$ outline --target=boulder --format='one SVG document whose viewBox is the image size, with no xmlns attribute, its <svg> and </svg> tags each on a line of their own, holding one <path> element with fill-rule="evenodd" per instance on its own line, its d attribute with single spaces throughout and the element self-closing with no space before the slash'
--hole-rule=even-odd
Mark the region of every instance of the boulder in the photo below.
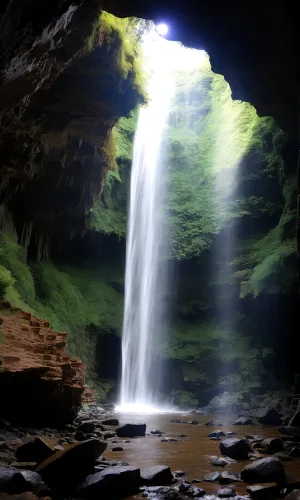
<svg viewBox="0 0 300 500">
<path fill-rule="evenodd" d="M 267 410 L 260 414 L 257 419 L 259 423 L 266 425 L 270 425 L 274 426 L 281 425 L 281 416 L 275 408 L 272 408 Z"/>
<path fill-rule="evenodd" d="M 282 426 L 279 428 L 279 432 L 284 435 L 291 436 L 300 436 L 300 429 L 299 427 L 291 426 Z"/>
<path fill-rule="evenodd" d="M 261 482 L 266 483 L 270 483 L 274 482 L 278 484 L 283 484 L 285 480 L 285 472 L 283 464 L 275 457 L 267 457 L 256 461 L 246 466 L 241 472 L 241 476 L 242 480 L 250 484 L 260 483 Z"/>
<path fill-rule="evenodd" d="M 300 490 L 298 489 L 295 490 L 288 494 L 285 498 L 285 500 L 300 500 Z"/>
<path fill-rule="evenodd" d="M 95 431 L 96 427 L 95 423 L 92 421 L 85 421 L 80 424 L 77 429 L 78 432 L 87 433 L 92 433 Z"/>
<path fill-rule="evenodd" d="M 170 467 L 161 465 L 159 465 L 141 469 L 140 473 L 141 479 L 141 484 L 148 486 L 159 486 L 159 485 L 163 486 L 171 484 L 172 480 L 173 480 L 173 476 L 171 472 Z"/>
<path fill-rule="evenodd" d="M 234 489 L 230 488 L 224 488 L 218 491 L 218 497 L 223 498 L 235 497 L 236 495 L 236 491 Z"/>
<path fill-rule="evenodd" d="M 30 471 L 24 470 L 20 470 L 13 468 L 4 467 L 0 467 L 0 493 L 5 492 L 11 494 L 15 494 L 22 493 L 26 491 L 34 491 L 36 487 L 42 478 L 38 473 Z"/>
<path fill-rule="evenodd" d="M 47 485 L 48 484 L 51 488 L 64 491 L 68 491 L 84 480 L 83 479 L 94 471 L 94 467 L 96 460 L 103 452 L 108 447 L 106 443 L 97 439 L 91 439 L 83 442 L 73 444 L 67 449 L 61 452 L 56 453 L 40 464 L 37 470 Z"/>
<path fill-rule="evenodd" d="M 16 452 L 16 457 L 18 461 L 23 462 L 35 462 L 40 463 L 47 459 L 55 453 L 55 449 L 54 448 L 55 444 L 49 438 L 40 436 L 30 442 L 28 442 L 19 447 Z"/>
<path fill-rule="evenodd" d="M 220 450 L 222 454 L 231 458 L 238 460 L 246 460 L 248 457 L 248 453 L 251 451 L 249 445 L 245 440 L 238 438 L 229 438 L 220 442 Z"/>
<path fill-rule="evenodd" d="M 110 467 L 100 472 L 88 476 L 77 488 L 75 492 L 75 498 L 83 498 L 89 500 L 94 500 L 95 498 L 120 499 L 135 494 L 138 490 L 140 483 L 140 471 L 138 468 L 130 466 L 121 467 L 115 466 L 117 467 Z"/>
<path fill-rule="evenodd" d="M 281 439 L 277 438 L 266 438 L 268 439 L 264 439 L 260 444 L 261 447 L 264 448 L 267 453 L 271 454 L 282 451 L 283 449 L 283 442 Z"/>
<path fill-rule="evenodd" d="M 204 476 L 204 481 L 210 482 L 214 482 L 218 481 L 220 477 L 220 473 L 218 472 L 211 472 L 213 473 L 209 473 Z"/>
<path fill-rule="evenodd" d="M 146 424 L 139 424 L 135 423 L 135 424 L 128 423 L 123 426 L 116 429 L 116 433 L 118 437 L 132 437 L 145 436 L 146 428 Z"/>
<path fill-rule="evenodd" d="M 212 432 L 207 436 L 210 438 L 214 437 L 219 438 L 225 436 L 225 433 L 222 431 L 220 430 L 216 430 Z"/>
<path fill-rule="evenodd" d="M 276 483 L 272 482 L 273 483 L 265 483 L 252 485 L 247 487 L 246 490 L 252 498 L 259 500 L 269 500 L 270 498 L 274 498 L 278 496 L 280 492 L 280 489 Z"/>
<path fill-rule="evenodd" d="M 233 482 L 241 482 L 241 479 L 238 474 L 226 471 L 222 471 L 224 472 L 221 472 L 219 479 L 220 484 L 229 484 Z"/>
<path fill-rule="evenodd" d="M 254 425 L 252 419 L 249 417 L 241 417 L 239 418 L 235 421 L 233 425 Z"/>
<path fill-rule="evenodd" d="M 119 425 L 119 421 L 118 419 L 112 418 L 113 419 L 108 419 L 101 421 L 101 423 L 102 425 L 117 426 Z"/>
<path fill-rule="evenodd" d="M 289 451 L 289 455 L 290 457 L 299 458 L 300 456 L 300 447 L 294 447 Z"/>
<path fill-rule="evenodd" d="M 219 427 L 223 425 L 224 424 L 221 424 L 219 420 L 212 419 L 212 420 L 207 421 L 205 424 L 205 426 L 210 426 Z"/>
<path fill-rule="evenodd" d="M 212 456 L 211 458 L 210 456 L 210 461 L 212 464 L 212 465 L 220 467 L 224 467 L 230 463 L 228 459 L 224 457 Z"/>
</svg>

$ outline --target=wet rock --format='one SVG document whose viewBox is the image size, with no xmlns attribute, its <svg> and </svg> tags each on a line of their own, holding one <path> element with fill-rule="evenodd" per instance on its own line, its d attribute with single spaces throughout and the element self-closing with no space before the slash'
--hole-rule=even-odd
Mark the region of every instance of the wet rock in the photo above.
<svg viewBox="0 0 300 500">
<path fill-rule="evenodd" d="M 244 440 L 239 438 L 229 438 L 224 440 L 220 444 L 220 450 L 222 454 L 234 459 L 239 460 L 244 460 L 248 458 L 248 454 L 250 450 L 249 444 Z"/>
<path fill-rule="evenodd" d="M 38 464 L 35 462 L 21 462 L 13 461 L 15 462 L 11 463 L 11 467 L 13 467 L 18 469 L 34 471 L 36 468 Z"/>
<path fill-rule="evenodd" d="M 87 433 L 92 433 L 95 431 L 96 427 L 95 423 L 92 421 L 86 421 L 79 425 L 77 429 L 78 432 Z"/>
<path fill-rule="evenodd" d="M 4 467 L 0 467 L 0 492 L 6 492 L 10 494 L 14 494 L 21 493 L 25 491 L 33 491 L 41 480 L 41 476 L 35 472 L 24 470 L 20 470 L 13 468 Z"/>
<path fill-rule="evenodd" d="M 38 437 L 32 441 L 25 444 L 19 447 L 16 452 L 16 457 L 19 462 L 35 462 L 40 463 L 45 460 L 51 456 L 55 453 L 54 444 L 48 438 L 44 437 Z"/>
<path fill-rule="evenodd" d="M 300 436 L 300 429 L 299 427 L 291 426 L 282 426 L 279 428 L 279 432 L 284 435 L 289 436 Z"/>
<path fill-rule="evenodd" d="M 285 480 L 285 472 L 283 464 L 275 457 L 267 457 L 262 459 L 255 461 L 251 464 L 247 465 L 241 472 L 241 476 L 242 480 L 250 484 L 260 483 L 261 482 L 266 483 L 270 483 L 275 482 L 278 484 L 283 484 Z"/>
<path fill-rule="evenodd" d="M 51 489 L 42 481 L 38 483 L 34 491 L 34 492 L 39 498 L 44 497 L 52 497 L 53 495 L 53 493 Z"/>
<path fill-rule="evenodd" d="M 170 438 L 166 437 L 162 439 L 161 438 L 161 442 L 178 442 L 178 440 L 174 438 Z"/>
<path fill-rule="evenodd" d="M 220 430 L 216 430 L 212 432 L 207 436 L 210 438 L 214 437 L 219 438 L 225 436 L 225 433 L 222 431 Z"/>
<path fill-rule="evenodd" d="M 196 420 L 191 420 L 193 421 L 189 421 L 188 424 L 197 425 L 200 423 L 200 422 Z"/>
<path fill-rule="evenodd" d="M 219 472 L 211 472 L 213 473 L 209 473 L 204 476 L 204 481 L 210 482 L 214 482 L 218 481 L 221 476 Z"/>
<path fill-rule="evenodd" d="M 234 482 L 241 482 L 241 479 L 239 475 L 231 472 L 226 471 L 222 471 L 224 472 L 221 472 L 219 479 L 220 484 L 228 484 Z"/>
<path fill-rule="evenodd" d="M 176 423 L 180 424 L 182 423 L 186 423 L 186 421 L 178 419 L 173 419 L 169 421 L 171 422 L 169 423 Z"/>
<path fill-rule="evenodd" d="M 174 471 L 174 473 L 173 473 L 176 478 L 182 477 L 186 475 L 187 474 L 183 471 L 177 470 L 178 471 Z"/>
<path fill-rule="evenodd" d="M 187 435 L 185 434 L 179 434 L 178 437 L 183 438 L 187 437 Z"/>
<path fill-rule="evenodd" d="M 116 436 L 116 433 L 111 431 L 104 431 L 103 433 L 102 431 L 101 437 L 105 440 L 112 438 Z"/>
<path fill-rule="evenodd" d="M 125 450 L 123 448 L 119 446 L 120 447 L 114 447 L 113 446 L 112 451 L 119 452 Z"/>
<path fill-rule="evenodd" d="M 107 446 L 105 442 L 95 439 L 81 442 L 70 446 L 70 448 L 62 452 L 58 452 L 40 464 L 37 470 L 41 475 L 43 479 L 51 488 L 66 491 L 80 483 L 85 477 L 93 472 L 96 460 L 103 452 Z"/>
<path fill-rule="evenodd" d="M 118 499 L 135 494 L 139 488 L 140 480 L 140 471 L 138 468 L 130 466 L 123 467 L 110 467 L 103 471 L 88 476 L 77 488 L 75 492 L 75 497 L 89 500 L 93 500 L 96 498 L 101 498 Z"/>
<path fill-rule="evenodd" d="M 246 438 L 250 441 L 253 442 L 260 442 L 266 439 L 264 436 L 253 435 L 251 434 L 246 434 Z"/>
<path fill-rule="evenodd" d="M 224 488 L 218 491 L 218 497 L 222 498 L 235 497 L 236 495 L 236 491 L 234 489 L 230 488 Z"/>
<path fill-rule="evenodd" d="M 266 425 L 272 425 L 276 426 L 281 424 L 281 416 L 275 408 L 271 408 L 261 413 L 259 417 L 257 419 L 259 423 Z"/>
<path fill-rule="evenodd" d="M 157 429 L 156 430 L 152 430 L 151 429 L 150 434 L 155 435 L 160 435 L 165 434 L 165 433 Z"/>
<path fill-rule="evenodd" d="M 202 479 L 200 479 L 194 478 L 196 479 L 192 479 L 192 483 L 198 483 L 202 482 Z"/>
<path fill-rule="evenodd" d="M 181 493 L 183 493 L 185 498 L 187 497 L 198 498 L 202 497 L 207 493 L 204 489 L 196 487 L 195 486 L 188 482 L 183 482 L 180 486 L 179 484 L 178 491 Z"/>
<path fill-rule="evenodd" d="M 300 490 L 298 489 L 297 489 L 293 491 L 286 496 L 285 500 L 300 500 Z"/>
<path fill-rule="evenodd" d="M 205 423 L 205 426 L 210 426 L 219 427 L 223 425 L 224 424 L 221 424 L 219 420 L 212 419 Z"/>
<path fill-rule="evenodd" d="M 274 455 L 274 457 L 276 457 L 281 461 L 291 461 L 292 459 L 293 458 L 286 453 L 282 452 L 276 452 Z"/>
<path fill-rule="evenodd" d="M 225 467 L 230 462 L 224 457 L 212 456 L 211 458 L 210 456 L 210 461 L 212 464 L 212 465 L 220 467 Z"/>
<path fill-rule="evenodd" d="M 105 425 L 114 426 L 118 426 L 119 424 L 119 420 L 114 418 L 110 419 L 109 419 L 101 421 L 101 424 Z"/>
<path fill-rule="evenodd" d="M 261 447 L 268 453 L 271 454 L 282 451 L 283 447 L 283 442 L 281 439 L 277 438 L 267 438 L 260 443 Z"/>
<path fill-rule="evenodd" d="M 232 436 L 236 435 L 236 432 L 230 431 L 225 433 L 227 434 L 226 435 L 228 436 Z"/>
<path fill-rule="evenodd" d="M 271 498 L 277 497 L 280 491 L 280 490 L 277 484 L 273 482 L 274 483 L 268 483 L 258 484 L 252 485 L 247 487 L 246 490 L 252 498 L 259 500 L 268 500 Z"/>
<path fill-rule="evenodd" d="M 285 489 L 286 493 L 289 493 L 294 490 L 300 488 L 300 480 L 299 478 L 295 478 L 294 476 L 290 474 L 286 474 L 285 483 Z"/>
<path fill-rule="evenodd" d="M 79 441 L 86 441 L 88 438 L 87 434 L 82 433 L 84 432 L 78 431 L 80 432 L 76 432 L 75 437 L 76 440 Z"/>
<path fill-rule="evenodd" d="M 118 428 L 116 431 L 117 436 L 120 437 L 132 437 L 145 436 L 146 428 L 146 424 L 134 424 L 128 423 L 123 426 Z"/>
<path fill-rule="evenodd" d="M 141 479 L 141 483 L 147 486 L 165 486 L 171 484 L 172 480 L 173 480 L 173 476 L 171 472 L 170 467 L 166 466 L 159 465 L 141 469 L 140 473 Z"/>
<path fill-rule="evenodd" d="M 179 488 L 175 488 L 163 486 L 151 486 L 153 487 L 149 487 L 145 490 L 143 495 L 150 499 L 157 500 L 181 500 L 182 496 L 180 492 L 179 493 Z"/>
<path fill-rule="evenodd" d="M 249 417 L 240 417 L 235 421 L 233 425 L 254 425 L 254 424 L 251 418 Z"/>
</svg>

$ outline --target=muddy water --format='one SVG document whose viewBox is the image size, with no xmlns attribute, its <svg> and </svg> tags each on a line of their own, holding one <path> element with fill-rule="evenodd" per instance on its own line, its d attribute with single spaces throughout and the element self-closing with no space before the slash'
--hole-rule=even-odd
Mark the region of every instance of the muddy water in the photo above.
<svg viewBox="0 0 300 500">
<path fill-rule="evenodd" d="M 172 471 L 181 470 L 185 471 L 188 480 L 197 479 L 202 479 L 205 474 L 214 471 L 227 471 L 238 472 L 246 465 L 245 461 L 228 465 L 224 468 L 213 466 L 208 459 L 213 455 L 219 455 L 219 442 L 211 440 L 206 436 L 216 428 L 203 425 L 211 418 L 206 416 L 175 414 L 154 414 L 143 416 L 117 415 L 121 425 L 130 422 L 147 423 L 147 436 L 139 438 L 123 439 L 117 438 L 118 443 L 109 443 L 105 454 L 105 458 L 121 461 L 126 461 L 130 464 L 140 468 L 155 465 L 169 465 Z M 239 436 L 250 434 L 260 435 L 268 437 L 279 437 L 279 433 L 276 428 L 255 425 L 251 426 L 224 426 L 220 428 L 225 432 L 234 431 Z M 300 463 L 298 459 L 288 462 L 284 462 L 286 472 L 298 477 L 300 472 Z M 166 433 L 166 437 L 175 437 L 179 442 L 161 442 L 162 436 L 149 435 L 150 430 L 158 429 Z M 219 483 L 204 482 L 200 485 L 209 493 L 213 493 L 220 489 Z M 170 419 L 198 420 L 200 425 L 170 423 Z M 235 483 L 237 494 L 245 494 L 246 486 L 242 483 Z M 125 450 L 121 452 L 110 451 L 114 446 L 122 446 Z M 184 433 L 187 437 L 183 438 L 177 436 Z M 124 442 L 129 439 L 129 443 Z"/>
</svg>

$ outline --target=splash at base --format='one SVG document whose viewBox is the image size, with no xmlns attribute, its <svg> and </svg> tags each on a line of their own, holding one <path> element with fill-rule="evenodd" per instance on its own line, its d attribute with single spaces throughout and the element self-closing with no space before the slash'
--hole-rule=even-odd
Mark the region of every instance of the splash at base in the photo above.
<svg viewBox="0 0 300 500">
<path fill-rule="evenodd" d="M 139 414 L 158 414 L 173 413 L 177 413 L 177 411 L 174 407 L 170 406 L 160 407 L 156 407 L 152 405 L 145 404 L 139 403 L 127 403 L 129 404 L 124 404 L 116 405 L 115 410 L 115 411 L 120 413 Z"/>
</svg>

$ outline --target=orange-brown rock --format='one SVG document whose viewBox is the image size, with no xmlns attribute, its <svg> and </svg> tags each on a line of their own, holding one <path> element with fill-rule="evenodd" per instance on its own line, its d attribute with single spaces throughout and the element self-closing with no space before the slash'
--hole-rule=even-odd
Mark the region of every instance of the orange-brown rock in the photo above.
<svg viewBox="0 0 300 500">
<path fill-rule="evenodd" d="M 50 328 L 49 323 L 20 310 L 8 310 L 6 315 L 0 317 L 1 331 L 4 340 L 0 345 L 0 381 L 1 415 L 13 422 L 34 425 L 58 425 L 72 420 L 76 409 L 81 405 L 82 395 L 85 389 L 85 365 L 79 360 L 70 357 L 66 351 L 66 341 L 67 333 L 54 331 Z"/>
</svg>

